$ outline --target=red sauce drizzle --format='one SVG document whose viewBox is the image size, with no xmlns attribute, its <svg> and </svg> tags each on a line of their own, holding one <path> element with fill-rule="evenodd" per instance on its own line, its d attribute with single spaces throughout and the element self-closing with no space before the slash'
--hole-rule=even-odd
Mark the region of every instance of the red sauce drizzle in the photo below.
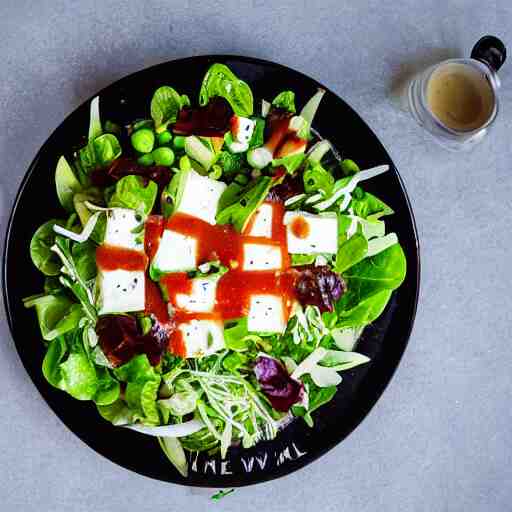
<svg viewBox="0 0 512 512">
<path fill-rule="evenodd" d="M 176 329 L 170 335 L 168 347 L 170 352 L 175 355 L 181 357 L 186 357 L 186 347 L 184 342 L 182 330 Z"/>
<path fill-rule="evenodd" d="M 219 259 L 224 266 L 229 266 L 231 262 L 238 260 L 242 249 L 241 242 L 241 237 L 231 225 L 217 225 L 213 226 L 200 219 L 182 213 L 178 213 L 167 219 L 166 228 L 185 235 L 198 239 L 198 264 Z"/>
<path fill-rule="evenodd" d="M 289 315 L 289 311 L 294 294 L 294 288 L 293 286 L 294 278 L 292 274 L 288 272 L 284 273 L 272 271 L 246 272 L 242 271 L 232 271 L 223 275 L 219 281 L 217 288 L 217 304 L 216 309 L 224 320 L 239 318 L 247 315 L 250 303 L 250 297 L 255 294 L 271 294 L 280 295 L 284 298 L 285 314 L 287 318 Z"/>
<path fill-rule="evenodd" d="M 99 269 L 106 271 L 122 269 L 128 271 L 144 271 L 146 268 L 148 260 L 147 256 L 143 252 L 104 244 L 100 246 L 96 249 L 96 262 Z"/>
<path fill-rule="evenodd" d="M 298 216 L 293 219 L 290 227 L 291 231 L 296 238 L 302 239 L 307 238 L 310 232 L 310 227 L 307 221 L 302 216 Z"/>
<path fill-rule="evenodd" d="M 147 219 L 145 225 L 145 251 L 150 261 L 153 259 L 157 251 L 160 239 L 163 233 L 164 224 L 164 220 L 162 216 L 154 215 L 150 215 Z"/>
<path fill-rule="evenodd" d="M 289 270 L 290 264 L 287 249 L 286 228 L 283 223 L 284 205 L 280 202 L 268 202 L 273 207 L 271 239 L 240 234 L 230 225 L 211 225 L 199 219 L 180 213 L 174 215 L 165 221 L 165 228 L 195 238 L 198 242 L 198 264 L 219 259 L 223 265 L 230 267 L 230 271 L 223 275 L 218 282 L 216 294 L 216 305 L 213 313 L 193 313 L 176 309 L 171 321 L 169 321 L 165 304 L 156 285 L 152 282 L 147 286 L 146 301 L 146 309 L 151 312 L 163 323 L 172 324 L 169 333 L 169 350 L 179 356 L 186 356 L 186 349 L 181 331 L 175 328 L 178 324 L 203 319 L 228 320 L 247 316 L 251 297 L 255 294 L 273 294 L 283 296 L 284 312 L 288 319 L 294 297 L 294 272 Z M 243 259 L 243 244 L 248 242 L 262 244 L 277 245 L 282 249 L 283 267 L 280 271 L 242 271 Z M 160 283 L 169 302 L 176 308 L 176 295 L 180 293 L 187 294 L 192 293 L 192 281 L 186 273 L 171 273 L 162 277 Z M 152 256 L 156 250 L 157 240 L 161 235 L 159 217 L 150 218 L 146 230 L 146 252 Z"/>
<path fill-rule="evenodd" d="M 176 294 L 190 294 L 192 291 L 192 281 L 185 272 L 181 272 L 179 273 L 173 273 L 167 274 L 160 279 L 161 284 L 164 288 L 167 296 L 170 302 L 176 307 Z"/>
</svg>

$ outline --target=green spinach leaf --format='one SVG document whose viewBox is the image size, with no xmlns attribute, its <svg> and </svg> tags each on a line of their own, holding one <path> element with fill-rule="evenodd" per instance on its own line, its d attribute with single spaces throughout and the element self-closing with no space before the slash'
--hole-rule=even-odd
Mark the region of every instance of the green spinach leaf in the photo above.
<svg viewBox="0 0 512 512">
<path fill-rule="evenodd" d="M 167 125 L 176 121 L 180 110 L 182 106 L 182 100 L 180 96 L 172 87 L 166 86 L 162 86 L 155 91 L 151 101 L 151 116 L 154 122 L 156 131 L 160 132 L 166 129 Z"/>
<path fill-rule="evenodd" d="M 271 177 L 265 176 L 261 176 L 244 188 L 234 182 L 226 188 L 219 201 L 219 205 L 216 218 L 218 224 L 233 224 L 237 231 L 242 232 L 254 211 L 260 206 L 268 194 L 273 182 Z"/>
<path fill-rule="evenodd" d="M 296 112 L 295 103 L 295 92 L 288 90 L 287 91 L 283 91 L 276 96 L 272 101 L 272 105 L 276 107 L 281 108 L 290 112 L 294 113 Z"/>
<path fill-rule="evenodd" d="M 146 185 L 142 177 L 133 175 L 128 175 L 119 180 L 116 184 L 114 193 L 109 200 L 109 207 L 118 207 L 129 208 L 137 211 L 145 216 L 149 215 L 154 205 L 158 191 L 158 187 L 155 182 L 149 180 Z"/>
<path fill-rule="evenodd" d="M 340 244 L 338 250 L 336 258 L 335 268 L 335 272 L 342 273 L 363 259 L 364 259 L 368 251 L 368 242 L 362 234 L 356 232 L 352 237 Z"/>
<path fill-rule="evenodd" d="M 47 276 L 55 276 L 60 273 L 61 263 L 58 257 L 51 249 L 55 241 L 56 234 L 53 229 L 54 224 L 64 225 L 64 221 L 54 219 L 46 222 L 35 231 L 30 243 L 30 255 L 33 263 L 37 269 Z"/>
<path fill-rule="evenodd" d="M 241 80 L 224 64 L 215 63 L 208 70 L 203 80 L 200 91 L 199 101 L 200 105 L 206 105 L 212 97 L 219 96 L 225 98 L 230 104 L 233 110 L 236 115 L 248 117 L 252 115 L 253 111 L 253 95 L 249 86 Z"/>
<path fill-rule="evenodd" d="M 305 192 L 309 194 L 318 192 L 322 192 L 328 195 L 332 192 L 334 186 L 335 180 L 331 173 L 326 170 L 319 164 L 315 164 L 308 167 L 303 174 L 303 179 Z"/>
</svg>

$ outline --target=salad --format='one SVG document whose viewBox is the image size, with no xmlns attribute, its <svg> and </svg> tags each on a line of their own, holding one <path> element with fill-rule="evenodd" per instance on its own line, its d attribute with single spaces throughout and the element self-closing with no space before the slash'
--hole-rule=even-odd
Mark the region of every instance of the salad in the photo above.
<svg viewBox="0 0 512 512">
<path fill-rule="evenodd" d="M 294 91 L 284 91 L 255 105 L 251 88 L 222 63 L 211 65 L 194 99 L 166 85 L 155 90 L 147 116 L 124 127 L 100 118 L 100 99 L 92 99 L 87 143 L 59 158 L 55 173 L 56 193 L 63 210 L 60 218 L 46 220 L 34 234 L 29 246 L 33 263 L 45 277 L 43 292 L 24 299 L 25 307 L 35 309 L 46 351 L 41 370 L 49 383 L 77 399 L 92 401 L 102 417 L 114 425 L 156 437 L 168 458 L 183 475 L 188 475 L 185 450 L 227 453 L 231 445 L 253 446 L 261 440 L 273 439 L 295 417 L 313 426 L 315 411 L 334 397 L 345 371 L 370 361 L 354 349 L 364 327 L 377 319 L 406 274 L 406 259 L 395 233 L 387 233 L 383 218 L 393 213 L 392 208 L 363 188 L 365 181 L 388 171 L 387 165 L 361 170 L 353 160 L 341 159 L 335 149 L 313 129 L 313 121 L 325 91 L 320 90 L 297 112 Z"/>
</svg>

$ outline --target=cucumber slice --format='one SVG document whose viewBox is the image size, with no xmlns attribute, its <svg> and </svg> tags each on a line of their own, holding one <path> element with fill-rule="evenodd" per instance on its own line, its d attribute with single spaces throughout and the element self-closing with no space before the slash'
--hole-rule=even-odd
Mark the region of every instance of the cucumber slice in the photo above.
<svg viewBox="0 0 512 512">
<path fill-rule="evenodd" d="M 209 170 L 209 169 L 215 160 L 215 156 L 214 152 L 209 149 L 198 137 L 194 136 L 188 136 L 185 140 L 185 151 L 188 156 L 192 159 L 198 162 L 205 170 Z"/>
</svg>

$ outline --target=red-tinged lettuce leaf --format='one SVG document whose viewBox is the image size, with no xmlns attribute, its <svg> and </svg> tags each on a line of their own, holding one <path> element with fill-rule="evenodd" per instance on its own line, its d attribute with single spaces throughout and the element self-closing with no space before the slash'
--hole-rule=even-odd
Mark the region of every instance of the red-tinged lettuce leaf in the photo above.
<svg viewBox="0 0 512 512">
<path fill-rule="evenodd" d="M 336 301 L 338 301 L 346 290 L 346 284 L 339 274 L 335 273 L 327 266 L 304 265 L 295 267 L 297 274 L 295 282 L 295 290 L 298 301 L 304 306 L 309 305 L 314 305 L 318 307 L 321 312 L 332 312 Z"/>
<path fill-rule="evenodd" d="M 291 406 L 302 400 L 303 394 L 303 386 L 301 382 L 291 378 L 286 369 L 279 361 L 273 358 L 265 356 L 259 356 L 254 367 L 254 371 L 259 384 L 262 391 L 269 400 L 273 408 L 278 411 L 287 412 Z"/>
<path fill-rule="evenodd" d="M 160 361 L 160 359 L 167 342 L 168 333 L 157 324 L 145 335 L 142 335 L 137 321 L 134 317 L 126 315 L 107 315 L 100 317 L 96 325 L 96 332 L 98 336 L 100 346 L 107 357 L 114 367 L 122 365 L 129 361 L 135 356 L 141 354 L 146 354 L 151 364 L 156 366 Z"/>
<path fill-rule="evenodd" d="M 230 130 L 230 121 L 233 115 L 233 110 L 229 103 L 222 97 L 213 97 L 205 106 L 192 108 L 193 107 L 186 107 L 181 110 L 178 119 L 173 127 L 173 132 L 182 135 L 195 135 L 209 137 L 214 137 L 223 136 L 226 132 Z"/>
</svg>

